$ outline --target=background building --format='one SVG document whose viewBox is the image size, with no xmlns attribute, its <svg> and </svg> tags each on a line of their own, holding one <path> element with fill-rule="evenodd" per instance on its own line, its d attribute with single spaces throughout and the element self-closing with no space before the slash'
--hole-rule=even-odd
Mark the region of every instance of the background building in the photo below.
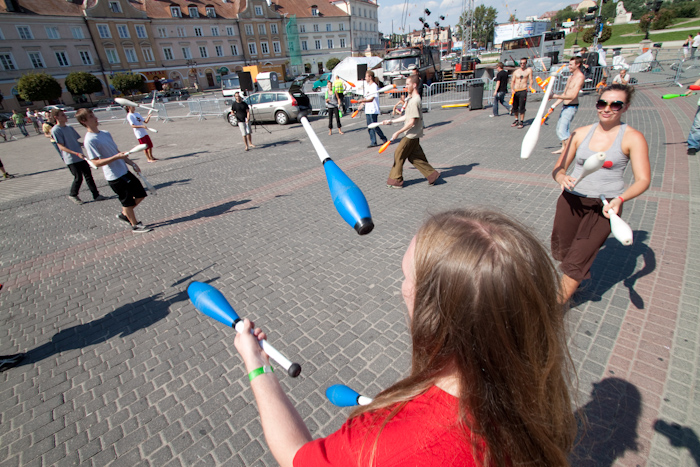
<svg viewBox="0 0 700 467">
<path fill-rule="evenodd" d="M 351 45 L 353 55 L 359 55 L 365 53 L 368 48 L 372 51 L 379 51 L 383 49 L 378 28 L 378 6 L 376 1 L 366 0 L 329 0 L 330 3 L 342 10 L 348 15 L 350 15 L 351 27 Z"/>
</svg>

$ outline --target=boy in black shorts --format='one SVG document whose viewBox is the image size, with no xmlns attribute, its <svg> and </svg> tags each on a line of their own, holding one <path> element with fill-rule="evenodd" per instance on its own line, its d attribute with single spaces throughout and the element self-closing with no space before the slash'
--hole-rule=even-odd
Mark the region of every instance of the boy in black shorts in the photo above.
<svg viewBox="0 0 700 467">
<path fill-rule="evenodd" d="M 123 153 L 119 151 L 109 132 L 98 130 L 99 121 L 90 109 L 80 109 L 76 114 L 76 119 L 88 129 L 84 141 L 84 146 L 87 158 L 91 160 L 95 166 L 102 167 L 105 177 L 113 191 L 117 194 L 122 205 L 122 211 L 117 218 L 130 224 L 133 233 L 144 233 L 153 230 L 142 225 L 135 217 L 134 209 L 147 195 L 140 182 L 127 168 L 127 163 L 140 173 L 140 168 Z"/>
</svg>

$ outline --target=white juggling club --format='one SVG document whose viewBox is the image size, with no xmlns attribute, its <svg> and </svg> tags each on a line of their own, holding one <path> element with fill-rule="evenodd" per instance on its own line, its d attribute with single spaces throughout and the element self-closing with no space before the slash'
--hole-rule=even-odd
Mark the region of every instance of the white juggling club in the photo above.
<svg viewBox="0 0 700 467">
<path fill-rule="evenodd" d="M 633 242 L 633 232 L 630 226 L 623 220 L 611 209 L 607 211 L 610 216 L 610 223 L 613 236 L 625 246 L 630 246 Z M 609 204 L 606 199 L 605 195 L 601 194 L 600 198 L 605 206 Z"/>
</svg>

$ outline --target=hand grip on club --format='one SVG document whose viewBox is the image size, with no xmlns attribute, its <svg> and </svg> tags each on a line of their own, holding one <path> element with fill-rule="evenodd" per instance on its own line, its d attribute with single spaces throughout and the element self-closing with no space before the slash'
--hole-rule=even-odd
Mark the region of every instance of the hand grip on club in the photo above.
<svg viewBox="0 0 700 467">
<path fill-rule="evenodd" d="M 197 310 L 229 327 L 233 327 L 237 332 L 241 332 L 243 325 L 243 321 L 234 310 L 221 292 L 211 285 L 202 282 L 192 281 L 188 287 L 188 294 L 192 303 Z M 301 366 L 297 363 L 293 363 L 284 356 L 265 340 L 260 340 L 260 345 L 267 355 L 285 369 L 291 377 L 297 377 L 301 371 Z"/>
<path fill-rule="evenodd" d="M 630 226 L 623 220 L 611 209 L 607 211 L 610 217 L 610 221 L 611 231 L 614 237 L 624 246 L 630 246 L 633 242 L 633 232 Z M 604 194 L 600 194 L 600 198 L 605 207 L 609 204 Z"/>
<path fill-rule="evenodd" d="M 338 384 L 329 387 L 326 391 L 326 396 L 331 403 L 339 407 L 348 407 L 362 405 L 367 405 L 371 403 L 373 399 L 362 395 L 347 386 Z"/>
</svg>

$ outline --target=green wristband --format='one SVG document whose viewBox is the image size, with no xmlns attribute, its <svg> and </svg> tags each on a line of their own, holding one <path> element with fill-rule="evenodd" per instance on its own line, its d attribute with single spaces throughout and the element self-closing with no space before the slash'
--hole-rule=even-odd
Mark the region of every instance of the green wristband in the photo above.
<svg viewBox="0 0 700 467">
<path fill-rule="evenodd" d="M 267 373 L 273 373 L 273 368 L 270 366 L 265 366 L 261 367 L 254 370 L 249 373 L 248 378 L 249 376 L 249 381 L 251 381 L 258 376 Z"/>
</svg>

